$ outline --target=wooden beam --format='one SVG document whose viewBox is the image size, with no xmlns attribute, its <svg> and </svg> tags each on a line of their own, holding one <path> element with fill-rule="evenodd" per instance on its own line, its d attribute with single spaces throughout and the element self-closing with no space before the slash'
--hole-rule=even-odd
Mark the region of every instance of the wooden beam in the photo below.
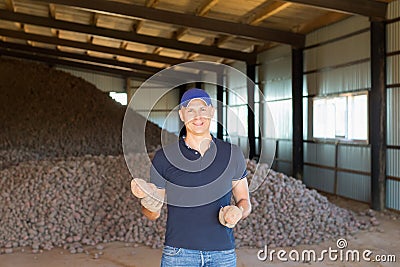
<svg viewBox="0 0 400 267">
<path fill-rule="evenodd" d="M 125 50 L 127 48 L 128 44 L 128 42 L 122 41 L 120 45 L 120 48 Z"/>
<path fill-rule="evenodd" d="M 308 5 L 316 7 L 335 11 L 359 15 L 381 19 L 385 19 L 386 15 L 387 3 L 371 0 L 337 0 L 333 1 L 321 0 L 284 0 L 290 2 L 301 4 Z"/>
<path fill-rule="evenodd" d="M 184 36 L 188 31 L 189 29 L 184 27 L 183 28 L 179 28 L 178 30 L 174 32 L 174 34 L 173 38 L 177 40 L 178 40 Z"/>
<path fill-rule="evenodd" d="M 328 12 L 327 14 L 322 15 L 311 21 L 297 26 L 296 32 L 301 32 L 299 33 L 306 34 L 312 32 L 312 31 L 328 25 L 339 21 L 344 19 L 350 16 L 349 14 L 332 12 Z"/>
<path fill-rule="evenodd" d="M 139 80 L 146 80 L 150 78 L 153 74 L 138 72 L 105 66 L 95 64 L 85 63 L 69 60 L 45 56 L 36 55 L 20 52 L 12 51 L 0 48 L 0 55 L 12 57 L 32 60 L 54 65 L 60 65 L 89 70 L 102 72 L 106 74 L 113 74 L 121 76 L 125 78 L 130 77 Z M 181 84 L 189 80 L 197 80 L 200 78 L 195 74 L 185 72 L 181 72 L 183 75 L 176 75 L 172 76 L 168 75 L 163 75 L 158 76 L 156 80 L 153 80 L 153 82 L 161 83 L 163 85 L 177 84 Z"/>
<path fill-rule="evenodd" d="M 218 3 L 219 0 L 206 0 L 202 5 L 197 8 L 195 14 L 198 16 L 203 16 L 208 13 L 209 10 Z M 184 27 L 180 28 L 174 33 L 174 35 L 175 39 L 178 40 L 186 34 L 189 30 L 188 28 Z"/>
<path fill-rule="evenodd" d="M 195 60 L 197 56 L 198 58 L 199 54 L 195 53 L 189 53 L 188 57 L 187 55 L 187 60 Z"/>
<path fill-rule="evenodd" d="M 161 47 L 157 47 L 153 50 L 153 54 L 159 54 L 161 52 L 162 48 Z"/>
<path fill-rule="evenodd" d="M 159 2 L 159 0 L 146 0 L 145 2 L 145 6 L 150 8 L 154 8 Z M 135 25 L 134 28 L 134 30 L 137 34 L 143 26 L 144 22 L 143 20 L 139 20 Z M 163 47 L 156 47 L 153 52 L 153 54 L 159 54 L 161 52 L 162 48 Z M 144 64 L 147 62 L 144 60 L 141 62 Z"/>
<path fill-rule="evenodd" d="M 153 8 L 158 4 L 159 0 L 146 0 L 145 5 L 146 7 Z M 138 33 L 143 26 L 144 21 L 142 20 L 139 21 L 135 24 L 133 28 L 136 33 Z"/>
<path fill-rule="evenodd" d="M 11 11 L 15 11 L 14 0 L 5 0 L 5 3 L 7 10 Z"/>
<path fill-rule="evenodd" d="M 250 12 L 253 14 L 243 21 L 243 22 L 251 25 L 257 25 L 261 23 L 264 20 L 276 14 L 290 6 L 293 3 L 276 1 L 270 2 L 268 1 L 266 2 L 260 6 L 259 6 L 254 10 Z"/>
<path fill-rule="evenodd" d="M 19 31 L 8 30 L 4 29 L 0 29 L 0 35 L 3 36 L 45 43 L 76 48 L 93 51 L 111 54 L 128 57 L 147 60 L 156 62 L 160 62 L 173 65 L 185 62 L 189 61 L 188 60 L 169 57 L 140 52 L 126 50 L 118 48 L 115 48 L 87 43 L 62 39 L 56 37 L 52 37 L 35 34 L 31 34 Z"/>
<path fill-rule="evenodd" d="M 99 19 L 99 15 L 101 14 L 95 13 L 92 14 L 92 19 L 91 23 L 93 26 L 97 26 L 98 21 Z"/>
<path fill-rule="evenodd" d="M 274 1 L 267 1 L 265 2 L 248 13 L 248 15 L 244 15 L 242 19 L 241 20 L 242 23 L 244 23 L 252 25 L 258 25 L 264 20 L 276 14 L 291 5 L 291 3 Z M 218 38 L 218 40 L 216 44 L 217 47 L 221 46 L 222 44 L 231 40 L 235 38 L 234 36 L 230 35 L 225 35 L 220 38 Z"/>
<path fill-rule="evenodd" d="M 155 7 L 159 2 L 159 0 L 146 0 L 145 5 L 147 7 Z"/>
<path fill-rule="evenodd" d="M 385 187 L 386 179 L 386 147 L 387 125 L 386 112 L 387 114 L 387 92 L 385 84 L 386 80 L 386 73 L 385 69 L 386 63 L 386 47 L 385 43 L 386 31 L 385 32 L 386 26 L 383 21 L 371 21 L 371 89 L 369 97 L 369 138 L 371 146 L 371 205 L 374 210 L 384 210 L 386 205 L 385 201 L 386 191 Z"/>
<path fill-rule="evenodd" d="M 101 0 L 94 1 L 84 0 L 36 0 L 42 2 L 59 4 L 73 6 L 80 8 L 108 13 L 121 15 L 148 20 L 152 20 L 165 23 L 187 27 L 200 29 L 239 36 L 266 41 L 271 41 L 291 45 L 295 47 L 304 47 L 305 41 L 305 36 L 301 34 L 274 29 L 243 24 L 208 18 L 187 14 L 169 11 L 150 8 L 132 4 L 126 4 L 118 2 Z"/>
<path fill-rule="evenodd" d="M 217 38 L 216 39 L 215 45 L 218 47 L 227 42 L 235 38 L 234 36 L 230 35 L 225 35 L 221 36 Z"/>
<path fill-rule="evenodd" d="M 54 19 L 56 18 L 56 6 L 53 4 L 49 4 L 49 16 Z"/>
<path fill-rule="evenodd" d="M 162 68 L 151 67 L 139 64 L 125 62 L 116 60 L 97 57 L 90 56 L 86 55 L 56 50 L 37 47 L 31 47 L 33 46 L 12 43 L 6 42 L 0 42 L 0 48 L 10 49 L 28 52 L 54 56 L 85 61 L 114 66 L 131 69 L 138 71 L 142 71 L 147 72 L 150 74 L 158 72 L 162 70 Z"/>
<path fill-rule="evenodd" d="M 196 9 L 196 15 L 199 16 L 203 16 L 207 14 L 211 9 L 213 7 L 220 1 L 218 0 L 206 0 L 203 4 Z"/>
<path fill-rule="evenodd" d="M 102 66 L 93 64 L 85 63 L 63 59 L 60 59 L 51 57 L 35 55 L 19 52 L 11 51 L 1 48 L 0 49 L 0 55 L 3 55 L 11 57 L 26 59 L 37 61 L 49 64 L 53 64 L 74 67 L 82 69 L 95 70 L 93 71 L 106 72 L 104 73 L 119 75 L 125 77 L 131 77 L 139 79 L 145 80 L 151 77 L 149 74 L 141 73 L 125 70 L 109 67 Z"/>
<path fill-rule="evenodd" d="M 246 61 L 248 57 L 248 53 L 232 50 L 219 48 L 206 45 L 185 42 L 181 42 L 171 39 L 135 34 L 131 32 L 122 31 L 96 27 L 92 25 L 85 25 L 77 23 L 57 20 L 50 18 L 36 16 L 0 10 L 0 15 L 1 19 L 41 26 L 54 28 L 100 36 L 141 43 L 179 50 L 215 56 L 218 57 L 223 57 L 237 60 Z"/>
</svg>

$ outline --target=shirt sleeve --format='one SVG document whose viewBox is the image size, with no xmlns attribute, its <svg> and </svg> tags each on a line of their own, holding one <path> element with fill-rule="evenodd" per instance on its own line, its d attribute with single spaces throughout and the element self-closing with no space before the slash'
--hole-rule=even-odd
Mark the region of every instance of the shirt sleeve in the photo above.
<svg viewBox="0 0 400 267">
<path fill-rule="evenodd" d="M 160 150 L 155 153 L 150 169 L 150 182 L 154 184 L 160 189 L 164 189 L 166 187 L 165 168 L 166 170 L 165 163 L 165 158 L 162 152 Z"/>
<path fill-rule="evenodd" d="M 234 146 L 233 149 L 234 157 L 236 160 L 236 172 L 234 177 L 233 178 L 234 182 L 235 181 L 245 178 L 247 175 L 246 161 L 244 157 L 243 153 L 239 147 L 238 146 Z"/>
</svg>

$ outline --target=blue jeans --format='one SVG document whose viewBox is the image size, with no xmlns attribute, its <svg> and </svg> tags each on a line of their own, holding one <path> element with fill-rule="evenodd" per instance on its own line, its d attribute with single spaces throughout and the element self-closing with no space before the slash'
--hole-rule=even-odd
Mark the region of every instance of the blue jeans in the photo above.
<svg viewBox="0 0 400 267">
<path fill-rule="evenodd" d="M 162 254 L 161 263 L 161 267 L 204 267 L 236 267 L 236 254 L 235 249 L 226 250 L 220 251 L 205 251 L 180 248 L 165 245 L 163 249 Z"/>
</svg>

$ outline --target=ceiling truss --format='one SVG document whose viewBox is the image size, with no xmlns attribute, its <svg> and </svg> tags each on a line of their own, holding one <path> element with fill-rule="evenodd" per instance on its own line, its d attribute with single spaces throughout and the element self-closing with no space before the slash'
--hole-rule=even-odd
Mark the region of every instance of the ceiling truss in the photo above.
<svg viewBox="0 0 400 267">
<path fill-rule="evenodd" d="M 337 0 L 333 1 L 319 0 L 254 0 L 254 5 L 247 9 L 243 6 L 243 11 L 232 8 L 232 12 L 242 14 L 225 18 L 219 14 L 227 8 L 224 0 L 205 0 L 192 6 L 190 11 L 184 12 L 166 8 L 163 0 L 147 0 L 141 5 L 117 1 L 97 0 L 3 0 L 4 4 L 0 9 L 0 19 L 13 23 L 13 27 L 0 27 L 0 55 L 17 57 L 68 66 L 106 72 L 124 76 L 133 76 L 139 79 L 144 79 L 168 66 L 190 61 L 210 59 L 215 62 L 230 63 L 234 61 L 254 62 L 258 53 L 279 44 L 285 44 L 297 48 L 303 48 L 305 44 L 305 34 L 353 15 L 367 16 L 375 20 L 385 19 L 388 1 L 372 0 Z M 306 17 L 297 23 L 282 25 L 275 24 L 283 17 L 301 13 L 303 9 L 314 10 L 305 14 L 316 14 L 311 18 Z M 65 12 L 64 8 L 75 10 L 83 16 L 89 16 L 88 23 L 60 18 L 56 15 Z M 47 15 L 19 10 L 25 1 L 28 5 L 47 6 Z M 128 29 L 120 29 L 116 26 L 103 28 L 105 15 L 110 20 L 125 20 L 129 25 Z M 66 31 L 75 36 L 87 36 L 86 41 L 64 37 Z M 49 30 L 47 34 L 31 31 L 32 27 L 41 27 Z M 169 34 L 158 35 L 156 31 L 162 33 L 167 27 L 173 27 Z M 67 16 L 75 16 L 74 12 L 68 11 Z"/>
</svg>

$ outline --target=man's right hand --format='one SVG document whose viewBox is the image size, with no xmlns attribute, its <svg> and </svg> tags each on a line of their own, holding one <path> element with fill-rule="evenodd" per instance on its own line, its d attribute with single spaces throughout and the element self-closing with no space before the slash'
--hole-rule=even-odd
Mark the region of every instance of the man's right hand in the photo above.
<svg viewBox="0 0 400 267">
<path fill-rule="evenodd" d="M 131 182 L 131 190 L 133 194 L 137 197 L 141 199 L 141 205 L 149 211 L 158 213 L 161 209 L 163 204 L 163 199 L 164 197 L 161 191 L 160 193 L 159 191 L 155 185 L 151 183 L 147 183 L 147 182 L 140 178 L 134 178 Z"/>
<path fill-rule="evenodd" d="M 150 188 L 150 183 L 148 183 L 144 180 L 140 178 L 133 178 L 131 182 L 131 190 L 133 195 L 138 198 L 143 198 L 152 193 L 153 188 L 151 186 Z"/>
</svg>

